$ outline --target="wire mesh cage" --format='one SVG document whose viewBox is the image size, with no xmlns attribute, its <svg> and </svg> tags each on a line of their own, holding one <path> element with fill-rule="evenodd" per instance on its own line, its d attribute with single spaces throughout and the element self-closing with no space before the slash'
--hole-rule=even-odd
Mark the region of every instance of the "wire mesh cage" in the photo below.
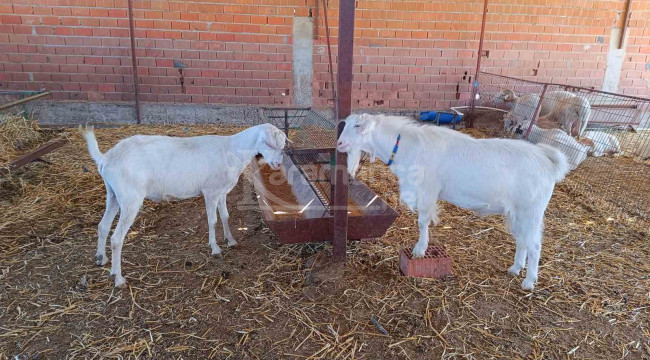
<svg viewBox="0 0 650 360">
<path fill-rule="evenodd" d="M 334 151 L 323 150 L 307 151 L 293 150 L 289 156 L 312 188 L 321 202 L 329 213 L 331 210 L 331 175 Z"/>
<path fill-rule="evenodd" d="M 650 100 L 566 85 L 540 83 L 487 73 L 483 73 L 479 91 L 480 97 L 477 105 L 503 111 L 502 124 L 506 137 L 523 138 L 534 143 L 543 143 L 555 147 L 566 155 L 572 172 L 565 182 L 575 190 L 599 200 L 603 200 L 632 215 L 646 218 L 650 217 L 650 169 L 648 158 L 650 158 Z M 476 125 L 481 127 L 480 118 Z"/>
<path fill-rule="evenodd" d="M 333 159 L 333 153 L 336 142 L 336 132 L 334 123 L 326 119 L 321 115 L 309 108 L 262 108 L 263 116 L 265 121 L 274 125 L 285 132 L 291 143 L 290 149 L 287 154 L 313 190 L 329 213 L 332 195 L 330 176 Z"/>
<path fill-rule="evenodd" d="M 335 126 L 333 122 L 328 120 L 318 113 L 309 108 L 263 108 L 262 110 L 265 121 L 274 125 L 285 132 L 292 143 L 292 148 L 297 149 L 331 148 L 335 148 L 336 136 Z"/>
</svg>

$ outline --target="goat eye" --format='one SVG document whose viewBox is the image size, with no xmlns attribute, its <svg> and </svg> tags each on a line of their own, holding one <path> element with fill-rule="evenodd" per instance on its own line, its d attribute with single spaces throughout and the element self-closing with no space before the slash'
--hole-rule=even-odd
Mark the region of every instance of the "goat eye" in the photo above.
<svg viewBox="0 0 650 360">
<path fill-rule="evenodd" d="M 353 127 L 358 128 L 360 128 L 360 126 L 361 125 L 357 124 Z"/>
</svg>

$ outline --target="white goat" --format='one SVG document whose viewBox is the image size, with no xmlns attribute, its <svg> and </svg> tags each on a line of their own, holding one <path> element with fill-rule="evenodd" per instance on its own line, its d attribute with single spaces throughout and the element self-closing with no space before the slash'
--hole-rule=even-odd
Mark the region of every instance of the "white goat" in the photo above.
<svg viewBox="0 0 650 360">
<path fill-rule="evenodd" d="M 586 158 L 592 147 L 588 145 L 581 144 L 572 137 L 559 129 L 543 129 L 533 124 L 528 140 L 535 144 L 544 144 L 552 146 L 562 152 L 566 157 L 568 161 L 570 170 L 575 170 Z"/>
<path fill-rule="evenodd" d="M 581 136 L 587 125 L 591 111 L 591 107 L 588 101 L 582 97 L 566 91 L 550 91 L 545 94 L 541 104 L 537 124 L 546 127 L 560 126 L 565 129 L 567 134 Z M 520 127 L 524 129 L 528 129 L 540 100 L 540 95 L 534 94 L 526 94 L 518 97 L 512 90 L 507 89 L 501 91 L 495 95 L 495 102 L 503 101 L 508 103 L 512 103 L 510 112 L 506 115 L 504 124 L 506 131 L 512 131 L 515 127 Z"/>
<path fill-rule="evenodd" d="M 483 215 L 494 214 L 505 215 L 510 230 L 516 239 L 516 250 L 514 263 L 508 272 L 516 276 L 524 268 L 528 258 L 528 270 L 521 288 L 532 291 L 537 280 L 540 255 L 544 212 L 551 197 L 555 184 L 563 179 L 568 170 L 567 158 L 560 152 L 549 146 L 532 144 L 524 141 L 504 139 L 476 139 L 456 131 L 440 127 L 420 125 L 408 118 L 391 116 L 362 114 L 349 116 L 337 145 L 338 150 L 349 154 L 349 172 L 352 177 L 357 170 L 362 151 L 377 157 L 388 164 L 399 180 L 400 198 L 412 211 L 417 211 L 420 237 L 412 252 L 415 258 L 424 257 L 429 241 L 429 223 L 437 224 L 437 201 L 441 199 Z M 392 152 L 399 135 L 400 140 L 397 152 Z"/>
<path fill-rule="evenodd" d="M 556 102 L 575 97 L 576 95 L 567 91 L 550 91 L 545 94 L 540 110 L 540 116 L 544 116 L 550 113 L 556 105 Z M 536 94 L 526 94 L 519 96 L 516 95 L 513 90 L 505 89 L 494 95 L 494 102 L 499 103 L 503 102 L 512 104 L 512 106 L 521 99 L 524 102 L 528 102 L 530 98 L 532 98 L 536 107 L 540 96 Z M 534 112 L 534 107 L 533 106 L 533 113 L 531 113 L 531 118 Z"/>
<path fill-rule="evenodd" d="M 581 137 L 586 128 L 591 112 L 591 106 L 588 100 L 580 96 L 575 96 L 575 97 L 558 100 L 552 111 L 538 119 L 538 123 L 559 123 L 568 135 Z"/>
<path fill-rule="evenodd" d="M 221 250 L 216 243 L 215 228 L 217 218 L 216 211 L 219 210 L 228 246 L 233 246 L 237 244 L 229 229 L 226 196 L 236 184 L 241 173 L 257 154 L 261 154 L 272 167 L 277 169 L 282 162 L 286 137 L 284 133 L 269 123 L 250 128 L 231 136 L 170 137 L 166 136 L 133 136 L 123 140 L 104 154 L 100 152 L 92 127 L 80 128 L 81 133 L 87 142 L 88 149 L 104 181 L 107 193 L 105 213 L 98 227 L 98 244 L 95 262 L 102 267 L 108 260 L 106 256 L 106 239 L 116 214 L 120 212 L 119 220 L 111 238 L 111 275 L 115 275 L 115 287 L 121 287 L 127 284 L 121 273 L 121 251 L 125 235 L 133 223 L 145 199 L 156 201 L 189 198 L 202 194 L 205 200 L 209 229 L 209 242 L 213 256 L 220 256 Z"/>
<path fill-rule="evenodd" d="M 593 141 L 594 145 L 593 149 L 589 154 L 595 157 L 599 157 L 605 155 L 615 155 L 620 153 L 621 151 L 620 143 L 616 136 L 604 132 L 598 131 L 586 131 L 582 136 Z"/>
</svg>

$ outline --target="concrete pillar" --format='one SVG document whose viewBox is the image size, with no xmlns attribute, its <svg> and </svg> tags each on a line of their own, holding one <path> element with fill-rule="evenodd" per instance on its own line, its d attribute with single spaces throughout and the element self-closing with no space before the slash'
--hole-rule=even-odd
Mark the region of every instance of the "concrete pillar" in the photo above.
<svg viewBox="0 0 650 360">
<path fill-rule="evenodd" d="M 312 58 L 313 50 L 313 22 L 311 17 L 293 17 L 293 24 L 293 88 L 294 90 L 293 95 L 294 105 L 308 107 L 312 106 L 313 63 Z"/>
<path fill-rule="evenodd" d="M 617 27 L 613 27 L 611 32 L 609 45 L 609 49 L 607 55 L 606 69 L 601 90 L 611 92 L 617 92 L 621 75 L 622 67 L 626 53 L 627 39 L 623 39 L 623 46 L 619 50 L 619 42 L 622 29 Z"/>
</svg>

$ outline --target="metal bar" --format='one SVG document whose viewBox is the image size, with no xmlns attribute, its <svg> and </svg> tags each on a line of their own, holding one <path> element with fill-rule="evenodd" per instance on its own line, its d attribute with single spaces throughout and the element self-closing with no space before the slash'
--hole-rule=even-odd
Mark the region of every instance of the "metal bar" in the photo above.
<svg viewBox="0 0 650 360">
<path fill-rule="evenodd" d="M 632 0 L 627 0 L 626 4 L 624 22 L 623 20 L 622 28 L 619 41 L 618 49 L 622 49 L 624 44 L 625 38 L 627 32 L 629 20 L 631 14 Z"/>
<path fill-rule="evenodd" d="M 636 104 L 632 105 L 628 105 L 620 104 L 621 105 L 613 104 L 590 104 L 591 108 L 595 108 L 614 109 L 637 109 L 640 107 Z"/>
<path fill-rule="evenodd" d="M 334 112 L 336 121 L 340 120 L 339 119 L 339 106 L 337 94 L 338 89 L 335 80 L 333 71 L 332 52 L 331 53 L 330 35 L 326 3 L 326 0 L 322 0 L 324 16 L 325 25 L 326 33 L 326 39 L 328 52 L 329 62 L 329 68 L 331 83 L 333 101 L 335 109 Z"/>
<path fill-rule="evenodd" d="M 338 68 L 337 73 L 337 96 L 338 100 L 337 119 L 337 140 L 345 125 L 344 119 L 351 114 L 353 67 L 355 0 L 341 0 L 339 4 Z M 333 256 L 336 261 L 345 261 L 348 224 L 347 208 L 349 179 L 347 171 L 347 154 L 337 151 L 335 157 L 334 185 L 332 198 L 333 208 Z"/>
<path fill-rule="evenodd" d="M 288 139 L 289 133 L 288 109 L 287 111 L 285 108 L 284 113 L 284 126 L 285 134 L 287 137 Z"/>
<path fill-rule="evenodd" d="M 14 106 L 16 106 L 30 101 L 38 99 L 51 94 L 49 91 L 45 91 L 47 92 L 39 93 L 39 94 L 24 98 L 4 104 L 0 105 L 0 111 L 8 109 Z"/>
<path fill-rule="evenodd" d="M 588 88 L 576 86 L 572 86 L 564 84 L 552 83 L 547 83 L 528 80 L 502 75 L 485 72 L 480 72 L 484 75 L 488 75 L 502 78 L 507 79 L 514 80 L 531 84 L 556 86 L 575 89 L 582 90 L 592 93 L 596 93 L 614 96 L 644 102 L 650 102 L 650 99 L 615 93 L 600 90 L 596 90 Z"/>
<path fill-rule="evenodd" d="M 298 162 L 292 154 L 289 154 L 289 157 L 305 180 L 307 180 L 307 182 L 310 187 L 314 192 L 321 203 L 330 214 L 331 212 L 332 211 L 327 208 L 331 205 L 320 195 L 320 193 L 315 187 L 312 180 L 309 178 L 302 168 L 298 163 Z"/>
<path fill-rule="evenodd" d="M 525 135 L 525 139 L 528 140 L 530 132 L 531 132 L 532 128 L 536 123 L 538 119 L 540 108 L 541 110 L 541 105 L 548 87 L 548 85 L 544 85 L 542 92 L 540 96 L 540 99 L 537 105 L 529 126 Z"/>
<path fill-rule="evenodd" d="M 136 118 L 137 124 L 141 124 L 141 115 L 139 97 L 139 87 L 137 65 L 137 59 L 136 54 L 134 26 L 133 9 L 133 0 L 128 0 L 128 12 L 129 20 L 130 36 L 131 48 L 132 66 L 134 89 L 135 96 L 136 114 Z"/>
<path fill-rule="evenodd" d="M 276 119 L 293 118 L 302 118 L 306 116 L 304 115 L 293 115 L 287 116 L 281 115 L 283 116 L 265 116 L 269 119 Z"/>
<path fill-rule="evenodd" d="M 488 8 L 488 0 L 484 0 L 483 14 L 481 27 L 477 60 L 475 75 L 473 84 L 472 89 L 472 97 L 470 101 L 469 117 L 469 121 L 467 123 L 467 127 L 471 128 L 474 124 L 474 117 L 475 109 L 476 95 L 478 92 L 479 82 L 479 78 L 481 63 L 485 31 L 486 24 L 486 20 Z"/>
<path fill-rule="evenodd" d="M 261 107 L 260 109 L 264 110 L 273 111 L 278 111 L 287 109 L 288 110 L 311 110 L 311 107 Z"/>
<path fill-rule="evenodd" d="M 311 148 L 307 149 L 292 149 L 290 152 L 295 155 L 302 154 L 314 154 L 327 153 L 332 154 L 335 152 L 335 148 Z"/>
<path fill-rule="evenodd" d="M 312 16 L 314 26 L 313 35 L 313 40 L 318 40 L 319 34 L 319 8 L 320 10 L 319 3 L 318 5 L 319 0 L 314 0 L 314 7 L 313 18 Z"/>
<path fill-rule="evenodd" d="M 14 160 L 5 168 L 0 168 L 0 175 L 5 175 L 12 171 L 22 167 L 36 160 L 42 156 L 59 148 L 66 144 L 68 140 L 56 140 L 58 141 L 51 142 L 41 146 L 35 150 Z"/>
</svg>

